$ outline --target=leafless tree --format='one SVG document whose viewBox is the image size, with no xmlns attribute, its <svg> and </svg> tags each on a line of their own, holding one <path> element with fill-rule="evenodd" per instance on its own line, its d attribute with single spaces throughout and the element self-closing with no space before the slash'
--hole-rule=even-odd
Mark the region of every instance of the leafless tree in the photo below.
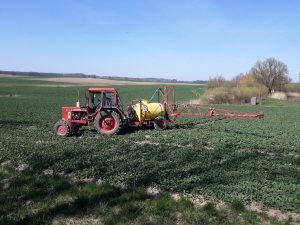
<svg viewBox="0 0 300 225">
<path fill-rule="evenodd" d="M 281 82 L 284 82 L 289 80 L 288 76 L 288 68 L 286 64 L 274 58 L 267 58 L 264 62 L 258 61 L 255 65 L 251 70 L 252 73 L 255 77 L 258 82 L 267 87 L 269 94 L 273 90 L 274 86 L 280 86 Z"/>
</svg>

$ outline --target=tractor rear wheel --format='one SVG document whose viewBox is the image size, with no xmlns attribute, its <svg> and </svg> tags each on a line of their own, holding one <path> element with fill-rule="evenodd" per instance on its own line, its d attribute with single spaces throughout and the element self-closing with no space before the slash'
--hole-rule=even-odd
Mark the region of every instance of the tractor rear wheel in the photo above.
<svg viewBox="0 0 300 225">
<path fill-rule="evenodd" d="M 57 135 L 62 136 L 69 136 L 70 134 L 70 128 L 66 122 L 62 120 L 59 120 L 54 126 L 54 131 Z"/>
<path fill-rule="evenodd" d="M 161 116 L 157 117 L 156 117 L 154 121 L 154 128 L 157 130 L 161 131 L 166 129 L 167 127 L 167 121 L 165 117 Z"/>
<path fill-rule="evenodd" d="M 116 134 L 120 131 L 122 124 L 122 122 L 120 116 L 117 112 L 109 110 L 110 111 L 100 111 L 95 118 L 94 123 L 97 131 L 100 133 L 107 135 L 112 135 Z"/>
</svg>

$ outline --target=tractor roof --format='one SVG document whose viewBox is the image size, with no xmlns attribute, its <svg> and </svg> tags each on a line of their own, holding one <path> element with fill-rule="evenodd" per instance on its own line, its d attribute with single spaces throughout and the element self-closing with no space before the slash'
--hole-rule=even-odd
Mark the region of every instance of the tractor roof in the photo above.
<svg viewBox="0 0 300 225">
<path fill-rule="evenodd" d="M 102 91 L 107 92 L 114 92 L 117 90 L 114 88 L 89 88 L 88 91 L 91 92 L 104 92 Z"/>
</svg>

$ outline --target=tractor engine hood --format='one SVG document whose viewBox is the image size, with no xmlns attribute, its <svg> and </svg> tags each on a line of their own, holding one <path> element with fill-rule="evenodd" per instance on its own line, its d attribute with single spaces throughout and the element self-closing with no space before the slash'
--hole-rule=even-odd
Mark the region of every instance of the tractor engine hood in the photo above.
<svg viewBox="0 0 300 225">
<path fill-rule="evenodd" d="M 73 107 L 75 106 L 71 107 L 73 106 L 69 107 L 62 107 L 62 118 L 66 120 L 72 120 L 73 115 L 74 113 L 87 112 L 87 110 L 84 106 L 83 108 L 79 107 Z"/>
</svg>

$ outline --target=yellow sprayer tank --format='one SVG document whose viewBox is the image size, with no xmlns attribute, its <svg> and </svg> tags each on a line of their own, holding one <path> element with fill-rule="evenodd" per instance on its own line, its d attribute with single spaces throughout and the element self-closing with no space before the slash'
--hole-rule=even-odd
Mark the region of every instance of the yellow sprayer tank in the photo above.
<svg viewBox="0 0 300 225">
<path fill-rule="evenodd" d="M 164 116 L 165 114 L 164 108 L 163 104 L 159 103 L 150 103 L 146 100 L 142 100 L 141 103 L 142 104 L 138 103 L 132 106 L 135 112 L 137 121 L 141 121 L 141 117 L 143 122 L 144 119 L 145 120 L 153 120 L 157 117 L 160 116 Z M 140 109 L 140 104 L 141 106 L 141 112 Z"/>
</svg>

